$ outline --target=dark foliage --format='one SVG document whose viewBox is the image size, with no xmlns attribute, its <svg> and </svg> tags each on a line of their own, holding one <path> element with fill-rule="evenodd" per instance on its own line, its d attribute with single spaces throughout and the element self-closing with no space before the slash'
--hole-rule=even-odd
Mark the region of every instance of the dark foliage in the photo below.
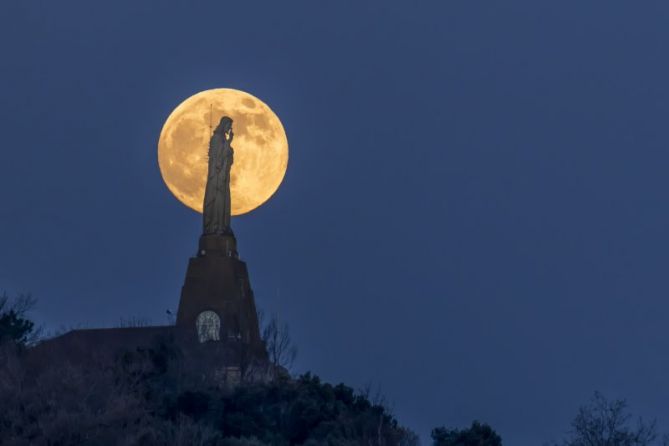
<svg viewBox="0 0 669 446">
<path fill-rule="evenodd" d="M 469 429 L 458 430 L 456 429 L 437 428 L 432 431 L 432 437 L 434 446 L 502 446 L 501 438 L 489 425 L 480 423 L 476 420 Z"/>
<path fill-rule="evenodd" d="M 220 407 L 212 412 L 222 415 L 219 420 L 219 426 L 222 431 L 236 437 L 257 437 L 268 444 L 277 445 L 308 444 L 358 444 L 389 445 L 400 444 L 407 434 L 388 413 L 385 408 L 373 404 L 350 388 L 340 384 L 336 386 L 320 382 L 318 377 L 307 374 L 294 380 L 241 387 L 230 395 L 219 400 Z"/>
<path fill-rule="evenodd" d="M 26 318 L 26 313 L 31 309 L 34 304 L 34 300 L 28 295 L 21 295 L 11 303 L 7 295 L 4 292 L 0 297 L 0 344 L 10 342 L 23 346 L 32 340 L 31 336 L 34 332 L 34 323 Z"/>
<path fill-rule="evenodd" d="M 12 341 L 21 344 L 26 344 L 29 335 L 33 329 L 34 324 L 31 321 L 21 318 L 15 311 L 11 310 L 0 315 L 0 342 Z"/>
<path fill-rule="evenodd" d="M 199 370 L 189 370 L 178 348 L 165 339 L 150 348 L 129 351 L 107 362 L 94 357 L 84 365 L 50 362 L 38 368 L 29 360 L 30 350 L 3 349 L 0 361 L 0 443 L 11 445 L 39 445 L 102 444 L 263 446 L 300 445 L 417 445 L 416 436 L 400 426 L 384 407 L 372 403 L 364 396 L 343 385 L 330 385 L 309 374 L 294 379 L 284 378 L 266 382 L 246 383 L 230 388 L 203 377 Z"/>
<path fill-rule="evenodd" d="M 208 414 L 210 403 L 210 398 L 208 394 L 201 392 L 186 391 L 178 396 L 175 409 L 175 412 L 181 413 L 194 419 L 199 420 Z"/>
</svg>

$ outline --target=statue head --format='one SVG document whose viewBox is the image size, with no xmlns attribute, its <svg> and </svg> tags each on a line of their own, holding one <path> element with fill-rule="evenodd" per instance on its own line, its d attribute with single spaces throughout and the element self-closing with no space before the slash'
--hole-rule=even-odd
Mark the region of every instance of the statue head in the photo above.
<svg viewBox="0 0 669 446">
<path fill-rule="evenodd" d="M 219 131 L 224 134 L 228 133 L 232 128 L 232 125 L 233 121 L 230 117 L 226 116 L 223 116 L 220 121 L 218 126 L 216 130 Z"/>
</svg>

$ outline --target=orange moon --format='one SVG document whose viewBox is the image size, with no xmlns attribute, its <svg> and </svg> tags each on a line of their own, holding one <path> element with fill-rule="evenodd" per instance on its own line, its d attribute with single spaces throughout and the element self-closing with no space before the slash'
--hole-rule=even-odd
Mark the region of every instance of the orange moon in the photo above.
<svg viewBox="0 0 669 446">
<path fill-rule="evenodd" d="M 234 139 L 232 143 L 234 158 L 230 176 L 231 202 L 231 215 L 240 215 L 251 211 L 266 202 L 276 191 L 284 178 L 288 161 L 288 143 L 284 129 L 278 117 L 264 102 L 250 94 L 239 90 L 219 88 L 200 92 L 186 99 L 173 110 L 163 126 L 158 143 L 158 159 L 161 175 L 168 188 L 178 200 L 195 211 L 202 213 L 208 166 L 208 152 L 209 140 L 214 129 L 224 115 L 233 118 Z"/>
</svg>

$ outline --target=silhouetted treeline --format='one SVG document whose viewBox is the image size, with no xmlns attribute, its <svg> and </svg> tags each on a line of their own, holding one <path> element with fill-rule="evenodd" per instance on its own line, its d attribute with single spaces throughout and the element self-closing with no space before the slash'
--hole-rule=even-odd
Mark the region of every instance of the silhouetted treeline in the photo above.
<svg viewBox="0 0 669 446">
<path fill-rule="evenodd" d="M 341 384 L 333 386 L 310 374 L 294 378 L 282 374 L 272 381 L 243 383 L 233 387 L 223 386 L 214 379 L 184 362 L 179 346 L 167 339 L 157 339 L 152 347 L 130 349 L 104 361 L 93 356 L 81 365 L 34 356 L 36 337 L 34 325 L 25 315 L 35 302 L 27 295 L 11 301 L 3 294 L 0 298 L 0 445 L 176 445 L 247 446 L 319 445 L 334 446 L 413 446 L 419 444 L 417 436 L 408 429 L 402 427 L 382 404 L 370 401 L 369 395 Z M 590 402 L 580 408 L 572 423 L 569 436 L 557 445 L 568 446 L 640 446 L 669 445 L 669 439 L 658 435 L 654 422 L 645 422 L 629 415 L 625 400 L 608 400 L 597 392 Z M 467 429 L 440 427 L 432 431 L 432 446 L 502 446 L 502 438 L 487 424 L 475 422 Z"/>
<path fill-rule="evenodd" d="M 309 374 L 293 379 L 287 378 L 265 383 L 245 383 L 232 388 L 221 387 L 212 382 L 200 380 L 197 371 L 184 371 L 184 363 L 177 366 L 175 346 L 160 342 L 153 348 L 127 352 L 110 364 L 93 363 L 85 365 L 51 364 L 36 371 L 32 367 L 33 362 L 25 360 L 26 352 L 7 344 L 2 348 L 0 379 L 0 436 L 2 445 L 99 445 L 103 444 L 182 445 L 343 445 L 367 444 L 374 445 L 417 444 L 415 435 L 399 425 L 383 406 L 373 404 L 364 396 L 343 385 L 332 386 Z"/>
<path fill-rule="evenodd" d="M 158 339 L 152 347 L 131 349 L 109 358 L 92 354 L 90 360 L 75 364 L 41 357 L 28 341 L 34 325 L 24 317 L 26 312 L 5 300 L 0 315 L 0 331 L 3 337 L 0 347 L 0 445 L 234 445 L 238 446 L 325 445 L 415 445 L 419 442 L 414 434 L 400 425 L 384 406 L 370 402 L 368 397 L 342 384 L 334 386 L 320 381 L 318 377 L 308 374 L 295 378 L 285 376 L 269 382 L 246 382 L 233 387 L 223 385 L 185 362 L 179 346 L 167 339 Z"/>
</svg>

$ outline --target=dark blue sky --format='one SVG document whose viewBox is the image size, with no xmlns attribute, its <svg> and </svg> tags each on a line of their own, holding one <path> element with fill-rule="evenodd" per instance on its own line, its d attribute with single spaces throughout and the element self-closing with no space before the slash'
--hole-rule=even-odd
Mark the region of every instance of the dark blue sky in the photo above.
<svg viewBox="0 0 669 446">
<path fill-rule="evenodd" d="M 288 321 L 300 350 L 298 370 L 312 370 L 328 380 L 360 387 L 371 381 L 381 387 L 401 421 L 424 436 L 436 425 L 464 426 L 476 418 L 491 423 L 511 446 L 534 446 L 563 435 L 579 405 L 597 389 L 612 397 L 628 397 L 634 412 L 653 417 L 668 430 L 669 372 L 668 231 L 669 4 L 665 1 L 443 1 L 231 2 L 2 0 L 0 14 L 0 290 L 32 292 L 40 301 L 35 317 L 48 327 L 114 325 L 123 317 L 140 316 L 163 324 L 166 309 L 176 309 L 188 258 L 195 253 L 201 220 L 169 194 L 157 170 L 156 143 L 163 121 L 181 100 L 201 90 L 223 86 L 249 91 L 270 105 L 284 122 L 291 150 L 287 177 L 276 195 L 264 207 L 233 221 L 242 258 L 248 262 L 258 305 Z"/>
</svg>

